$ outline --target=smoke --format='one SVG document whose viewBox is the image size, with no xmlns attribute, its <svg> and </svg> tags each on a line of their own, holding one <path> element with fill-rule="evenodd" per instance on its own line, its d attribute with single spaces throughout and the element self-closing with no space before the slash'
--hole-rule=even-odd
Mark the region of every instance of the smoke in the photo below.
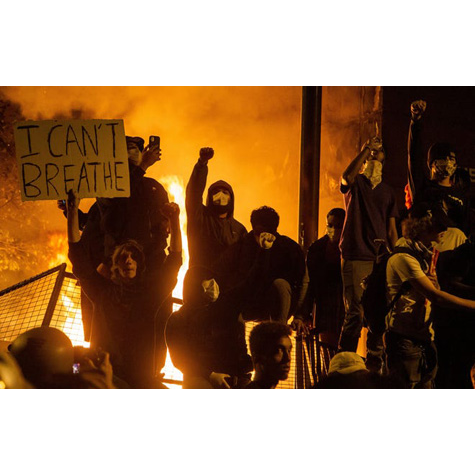
<svg viewBox="0 0 475 475">
<path fill-rule="evenodd" d="M 232 184 L 236 195 L 235 217 L 250 230 L 249 216 L 252 210 L 263 205 L 273 206 L 281 216 L 280 232 L 297 240 L 298 217 L 301 88 L 297 87 L 1 87 L 0 92 L 11 101 L 20 105 L 23 117 L 32 120 L 63 119 L 123 119 L 127 135 L 142 136 L 147 143 L 149 135 L 161 136 L 162 161 L 149 170 L 148 174 L 159 181 L 162 176 L 179 175 L 186 184 L 196 161 L 201 147 L 212 146 L 216 154 L 209 164 L 208 184 L 221 178 Z M 66 222 L 55 202 L 23 203 L 30 207 L 41 220 L 41 226 L 50 232 L 66 232 Z M 87 210 L 94 200 L 83 200 L 81 209 Z"/>
</svg>

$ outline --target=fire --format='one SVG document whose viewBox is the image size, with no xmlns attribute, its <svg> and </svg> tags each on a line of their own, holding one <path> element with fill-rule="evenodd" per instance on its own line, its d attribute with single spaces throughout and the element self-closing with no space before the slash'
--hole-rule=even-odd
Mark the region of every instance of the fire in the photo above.
<svg viewBox="0 0 475 475">
<path fill-rule="evenodd" d="M 81 308 L 76 306 L 71 298 L 63 293 L 61 296 L 62 303 L 65 308 L 68 315 L 61 329 L 70 339 L 74 346 L 81 346 L 86 348 L 90 348 L 90 343 L 85 341 L 83 337 L 84 333 L 81 312 Z M 77 331 L 74 331 L 76 326 Z"/>
<path fill-rule="evenodd" d="M 68 242 L 66 234 L 58 231 L 49 233 L 48 245 L 50 253 L 53 257 L 49 260 L 49 268 L 53 268 L 66 262 L 68 267 L 67 268 L 68 271 L 71 271 L 71 265 L 68 259 Z"/>
<path fill-rule="evenodd" d="M 187 224 L 185 206 L 185 190 L 182 178 L 174 175 L 161 177 L 159 180 L 167 190 L 169 195 L 170 201 L 177 203 L 180 208 L 180 227 L 182 238 L 183 258 L 183 262 L 178 275 L 178 281 L 172 295 L 176 298 L 182 299 L 183 295 L 183 284 L 184 278 L 189 266 L 189 258 L 187 236 Z M 183 381 L 183 374 L 173 366 L 169 353 L 167 348 L 167 355 L 165 364 L 161 372 L 165 374 L 165 379 L 171 379 L 177 381 Z M 169 388 L 173 389 L 181 387 L 173 384 L 166 384 Z M 173 307 L 174 312 L 180 307 L 175 303 Z"/>
<path fill-rule="evenodd" d="M 178 277 L 178 282 L 173 292 L 173 297 L 182 299 L 183 295 L 183 280 L 189 266 L 189 260 L 187 236 L 187 224 L 185 206 L 185 190 L 183 180 L 177 176 L 171 175 L 160 178 L 159 182 L 166 188 L 169 194 L 170 201 L 178 204 L 180 208 L 180 226 L 182 238 L 183 256 L 183 263 L 180 269 Z"/>
</svg>

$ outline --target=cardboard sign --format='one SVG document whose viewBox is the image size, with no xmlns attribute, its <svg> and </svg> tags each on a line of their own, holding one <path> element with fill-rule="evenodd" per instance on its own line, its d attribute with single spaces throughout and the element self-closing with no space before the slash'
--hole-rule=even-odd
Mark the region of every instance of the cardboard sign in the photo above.
<svg viewBox="0 0 475 475">
<path fill-rule="evenodd" d="M 36 200 L 51 200 L 66 199 L 68 191 L 73 188 L 81 198 L 92 197 L 130 197 L 129 167 L 123 120 L 69 120 L 67 121 L 28 121 L 15 123 L 14 130 L 16 153 L 19 169 L 20 188 L 23 201 Z"/>
</svg>

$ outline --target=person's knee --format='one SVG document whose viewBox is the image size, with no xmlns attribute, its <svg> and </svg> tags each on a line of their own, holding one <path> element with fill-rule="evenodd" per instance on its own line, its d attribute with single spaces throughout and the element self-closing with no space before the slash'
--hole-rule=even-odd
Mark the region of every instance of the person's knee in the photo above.
<svg viewBox="0 0 475 475">
<path fill-rule="evenodd" d="M 280 295 L 285 296 L 291 296 L 292 291 L 289 282 L 284 279 L 275 279 L 272 284 L 272 286 L 276 292 Z"/>
</svg>

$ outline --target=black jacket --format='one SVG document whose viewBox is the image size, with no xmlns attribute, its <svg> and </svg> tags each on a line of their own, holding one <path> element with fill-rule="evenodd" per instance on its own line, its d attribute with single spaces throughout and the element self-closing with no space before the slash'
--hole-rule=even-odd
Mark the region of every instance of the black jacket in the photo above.
<svg viewBox="0 0 475 475">
<path fill-rule="evenodd" d="M 94 349 L 100 347 L 110 353 L 115 374 L 124 379 L 134 387 L 153 376 L 153 358 L 155 338 L 155 316 L 161 306 L 176 285 L 178 272 L 182 262 L 181 252 L 170 252 L 162 266 L 153 268 L 149 265 L 148 269 L 129 286 L 117 284 L 97 273 L 84 250 L 83 243 L 69 243 L 69 257 L 73 265 L 73 272 L 80 282 L 82 288 L 94 306 L 94 313 L 91 345 Z"/>
<path fill-rule="evenodd" d="M 308 284 L 304 252 L 298 244 L 288 237 L 276 233 L 276 239 L 269 251 L 269 269 L 258 284 L 257 295 L 259 297 L 260 292 L 264 292 L 271 286 L 273 281 L 277 279 L 284 279 L 290 284 L 297 297 L 297 310 L 299 310 L 305 296 Z M 255 239 L 253 231 L 251 231 L 228 249 L 213 267 L 219 285 L 226 290 L 235 287 L 247 276 L 255 260 L 260 248 Z"/>
<path fill-rule="evenodd" d="M 190 257 L 190 267 L 198 265 L 209 267 L 215 262 L 230 245 L 238 241 L 247 232 L 245 227 L 233 218 L 234 208 L 234 194 L 231 186 L 223 181 L 214 182 L 208 190 L 206 205 L 203 205 L 203 194 L 205 189 L 208 172 L 208 166 L 198 161 L 194 168 L 186 189 L 187 234 Z M 211 197 L 213 190 L 219 186 L 227 188 L 231 195 L 231 200 L 226 218 L 221 218 L 213 211 Z"/>
</svg>

